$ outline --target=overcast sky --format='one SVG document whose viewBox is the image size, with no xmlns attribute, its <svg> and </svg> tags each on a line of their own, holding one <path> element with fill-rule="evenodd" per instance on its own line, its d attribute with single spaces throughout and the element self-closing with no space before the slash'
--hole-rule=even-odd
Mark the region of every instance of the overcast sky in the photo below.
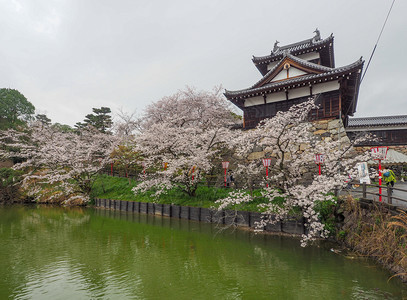
<svg viewBox="0 0 407 300">
<path fill-rule="evenodd" d="M 280 41 L 280 46 L 311 38 L 315 29 L 319 28 L 322 39 L 334 33 L 335 61 L 337 67 L 349 64 L 363 56 L 367 63 L 389 9 L 393 0 L 272 0 L 258 1 L 230 0 L 216 1 L 170 0 L 0 0 L 1 9 L 0 28 L 0 87 L 18 89 L 34 105 L 39 113 L 45 113 L 55 122 L 72 125 L 82 120 L 95 107 L 108 106 L 115 112 L 120 108 L 128 112 L 142 112 L 147 105 L 188 85 L 207 91 L 218 84 L 231 91 L 249 87 L 262 77 L 251 61 L 252 55 L 261 56 L 269 54 L 276 40 Z M 356 116 L 369 116 L 407 114 L 407 59 L 407 0 L 396 0 L 388 21 L 360 91 Z"/>
</svg>

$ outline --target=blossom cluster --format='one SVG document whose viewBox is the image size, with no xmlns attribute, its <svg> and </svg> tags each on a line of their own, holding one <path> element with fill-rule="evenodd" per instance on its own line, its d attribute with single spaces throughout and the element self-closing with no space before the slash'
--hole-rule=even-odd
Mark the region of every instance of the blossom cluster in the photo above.
<svg viewBox="0 0 407 300">
<path fill-rule="evenodd" d="M 186 90 L 165 98 L 151 105 L 147 109 L 143 118 L 141 133 L 134 138 L 135 149 L 143 158 L 144 165 L 152 176 L 148 177 L 133 190 L 137 193 L 151 189 L 155 189 L 157 195 L 164 193 L 173 187 L 179 188 L 184 192 L 192 196 L 205 175 L 209 173 L 220 159 L 223 152 L 227 147 L 233 133 L 229 128 L 233 123 L 235 119 L 228 108 L 229 104 L 221 97 L 219 88 L 213 92 L 201 92 L 188 88 Z"/>
<path fill-rule="evenodd" d="M 257 149 L 263 149 L 266 156 L 272 159 L 272 164 L 268 167 L 269 177 L 267 181 L 270 187 L 264 189 L 262 195 L 267 201 L 259 205 L 263 212 L 263 218 L 257 225 L 257 229 L 262 229 L 269 223 L 274 223 L 290 216 L 291 211 L 299 209 L 305 221 L 306 227 L 306 232 L 302 237 L 302 244 L 304 245 L 318 237 L 325 238 L 328 234 L 315 207 L 319 201 L 333 201 L 333 192 L 346 186 L 349 176 L 356 178 L 356 163 L 369 160 L 371 154 L 367 153 L 357 154 L 353 151 L 352 144 L 341 144 L 340 140 L 336 141 L 327 141 L 318 137 L 311 132 L 312 125 L 308 120 L 308 116 L 311 110 L 316 107 L 312 98 L 307 101 L 293 106 L 286 112 L 278 112 L 275 117 L 265 120 L 254 129 L 244 132 L 232 142 L 239 161 L 237 168 L 239 173 L 251 177 L 259 175 L 264 169 L 260 160 L 250 160 L 250 155 Z M 220 204 L 219 209 L 223 209 L 241 202 L 247 202 L 250 198 L 247 194 L 234 192 L 224 199 L 218 201 Z M 324 154 L 324 161 L 321 175 L 316 171 L 315 154 Z M 273 201 L 278 197 L 285 201 Z"/>
<path fill-rule="evenodd" d="M 54 189 L 54 193 L 49 197 L 54 198 L 64 195 L 67 203 L 73 200 L 81 199 L 85 201 L 89 201 L 89 196 L 96 174 L 110 162 L 110 155 L 118 141 L 111 135 L 105 134 L 91 128 L 83 130 L 79 133 L 75 132 L 64 132 L 52 126 L 45 125 L 39 122 L 33 122 L 25 132 L 11 130 L 0 132 L 0 143 L 4 145 L 0 152 L 0 156 L 18 158 L 21 162 L 14 165 L 14 169 L 25 169 L 23 186 L 27 189 L 29 196 L 40 197 L 43 185 Z"/>
</svg>

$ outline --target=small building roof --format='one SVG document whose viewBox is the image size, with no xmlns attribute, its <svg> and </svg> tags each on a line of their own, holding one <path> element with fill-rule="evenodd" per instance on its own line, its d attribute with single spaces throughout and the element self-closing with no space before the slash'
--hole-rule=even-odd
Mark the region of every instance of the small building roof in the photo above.
<svg viewBox="0 0 407 300">
<path fill-rule="evenodd" d="M 353 118 L 349 118 L 347 128 L 351 129 L 353 128 L 378 127 L 386 127 L 403 126 L 407 126 L 407 115 L 397 115 L 395 116 L 381 116 L 373 117 Z"/>
<path fill-rule="evenodd" d="M 323 64 L 331 67 L 335 67 L 333 51 L 333 33 L 328 38 L 322 39 L 320 37 L 316 36 L 312 38 L 295 43 L 279 47 L 277 45 L 277 41 L 275 45 L 275 49 L 272 50 L 270 55 L 262 56 L 253 56 L 252 61 L 263 75 L 267 72 L 267 65 L 272 62 L 282 59 L 285 53 L 290 53 L 296 56 L 307 53 L 312 52 L 325 50 L 323 55 L 321 55 L 321 59 L 325 61 Z"/>
</svg>

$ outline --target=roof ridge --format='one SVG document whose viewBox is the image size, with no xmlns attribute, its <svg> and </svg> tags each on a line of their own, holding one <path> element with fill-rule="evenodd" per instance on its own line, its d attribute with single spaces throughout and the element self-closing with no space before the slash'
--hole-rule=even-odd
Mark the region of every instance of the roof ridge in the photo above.
<svg viewBox="0 0 407 300">
<path fill-rule="evenodd" d="M 387 118 L 395 118 L 406 117 L 407 119 L 407 115 L 387 115 L 385 116 L 379 116 L 363 117 L 357 117 L 349 118 L 349 120 L 356 120 L 367 119 L 372 120 L 370 119 Z"/>
<path fill-rule="evenodd" d="M 279 47 L 277 46 L 275 51 L 271 51 L 271 54 L 263 56 L 253 56 L 252 60 L 255 61 L 260 60 L 264 60 L 282 55 L 283 55 L 283 52 L 289 50 L 290 52 L 293 51 L 298 50 L 296 49 L 288 50 L 297 46 L 299 46 L 309 44 L 308 48 L 309 47 L 318 46 L 318 45 L 323 44 L 333 39 L 333 34 L 331 34 L 331 35 L 324 39 L 316 40 L 314 42 L 314 37 L 309 39 L 308 39 L 298 42 L 286 45 Z"/>
</svg>

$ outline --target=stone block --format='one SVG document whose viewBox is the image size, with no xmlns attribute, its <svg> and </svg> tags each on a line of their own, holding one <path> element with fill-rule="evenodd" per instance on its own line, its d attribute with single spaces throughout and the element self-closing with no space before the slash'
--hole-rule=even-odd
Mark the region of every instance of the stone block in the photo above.
<svg viewBox="0 0 407 300">
<path fill-rule="evenodd" d="M 122 202 L 118 200 L 114 200 L 114 207 L 112 207 L 116 210 L 120 210 L 121 203 Z"/>
<path fill-rule="evenodd" d="M 157 202 L 154 206 L 155 210 L 154 208 L 154 213 L 155 215 L 159 215 L 162 216 L 163 214 L 163 204 L 159 204 Z"/>
<path fill-rule="evenodd" d="M 250 212 L 250 227 L 254 228 L 258 228 L 256 226 L 256 223 L 261 221 L 261 213 L 255 212 Z"/>
<path fill-rule="evenodd" d="M 201 221 L 209 223 L 212 222 L 212 218 L 213 210 L 206 208 L 201 208 L 200 213 L 200 219 Z"/>
<path fill-rule="evenodd" d="M 249 227 L 250 225 L 250 213 L 246 211 L 238 211 L 236 215 L 236 224 L 239 226 L 245 227 Z"/>
<path fill-rule="evenodd" d="M 307 144 L 300 144 L 299 149 L 301 151 L 303 151 L 309 147 L 309 145 Z"/>
<path fill-rule="evenodd" d="M 120 210 L 124 211 L 128 211 L 127 210 L 128 201 L 120 201 Z"/>
<path fill-rule="evenodd" d="M 202 208 L 198 207 L 190 207 L 190 213 L 189 211 L 190 216 L 190 220 L 200 221 L 200 209 Z"/>
<path fill-rule="evenodd" d="M 313 133 L 315 135 L 321 135 L 327 132 L 326 130 L 318 130 Z"/>
<path fill-rule="evenodd" d="M 318 129 L 327 130 L 328 128 L 328 124 L 326 123 L 322 124 L 321 123 L 318 127 Z"/>
<path fill-rule="evenodd" d="M 284 220 L 281 225 L 281 231 L 285 233 L 294 234 L 300 235 L 304 233 L 304 224 L 302 220 L 303 219 L 286 219 L 288 220 Z"/>
<path fill-rule="evenodd" d="M 257 145 L 253 147 L 253 152 L 262 152 L 263 150 L 264 149 L 260 146 Z"/>
<path fill-rule="evenodd" d="M 334 119 L 336 120 L 332 120 L 328 122 L 328 130 L 335 129 L 333 128 L 343 127 L 342 122 L 340 119 Z"/>
<path fill-rule="evenodd" d="M 181 206 L 180 218 L 185 219 L 190 219 L 190 207 L 186 206 Z"/>
<path fill-rule="evenodd" d="M 142 213 L 147 214 L 148 212 L 148 208 L 147 204 L 149 204 L 145 202 L 141 202 L 140 205 L 140 213 Z"/>
<path fill-rule="evenodd" d="M 350 141 L 348 137 L 346 136 L 344 136 L 340 139 L 340 143 L 343 144 L 350 144 Z"/>
<path fill-rule="evenodd" d="M 169 204 L 163 204 L 163 215 L 166 216 L 170 217 L 172 216 L 171 213 L 171 205 Z"/>
<path fill-rule="evenodd" d="M 130 201 L 128 202 L 127 211 L 132 212 L 134 212 L 134 202 L 132 201 Z"/>
<path fill-rule="evenodd" d="M 254 160 L 262 158 L 266 155 L 265 154 L 262 150 L 262 152 L 253 152 L 248 155 L 247 159 L 250 160 Z"/>
<path fill-rule="evenodd" d="M 237 211 L 231 210 L 225 210 L 224 213 L 224 224 L 229 225 L 233 225 L 235 224 L 236 212 Z"/>
<path fill-rule="evenodd" d="M 282 224 L 280 221 L 275 223 L 274 224 L 270 223 L 266 225 L 265 229 L 266 231 L 275 232 L 281 232 L 282 230 Z"/>
<path fill-rule="evenodd" d="M 148 202 L 150 203 L 147 203 L 148 208 L 147 209 L 147 213 L 150 214 L 154 214 L 155 212 L 155 203 L 154 203 Z"/>
<path fill-rule="evenodd" d="M 212 218 L 212 223 L 223 224 L 225 223 L 224 211 L 220 211 L 217 210 L 213 211 Z"/>
<path fill-rule="evenodd" d="M 139 213 L 140 211 L 140 202 L 134 202 L 134 207 L 133 211 Z"/>
<path fill-rule="evenodd" d="M 180 218 L 181 207 L 177 205 L 171 205 L 171 209 L 172 217 L 175 218 Z"/>
<path fill-rule="evenodd" d="M 265 230 L 267 231 L 274 232 L 281 232 L 282 230 L 282 228 L 281 221 L 276 222 L 276 217 L 274 215 L 270 215 L 268 221 L 269 223 L 265 226 Z"/>
</svg>

